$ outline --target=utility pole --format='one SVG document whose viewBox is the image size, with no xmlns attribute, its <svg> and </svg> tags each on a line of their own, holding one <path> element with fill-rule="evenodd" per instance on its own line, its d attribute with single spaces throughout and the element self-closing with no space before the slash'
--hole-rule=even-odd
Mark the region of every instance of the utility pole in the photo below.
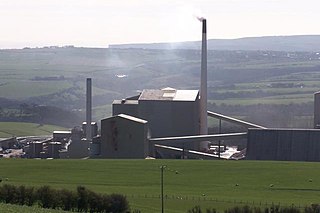
<svg viewBox="0 0 320 213">
<path fill-rule="evenodd" d="M 182 159 L 185 159 L 185 144 L 183 143 L 182 157 Z"/>
<path fill-rule="evenodd" d="M 164 200 L 163 185 L 164 185 L 163 178 L 163 174 L 164 170 L 166 167 L 167 166 L 163 165 L 161 167 L 160 165 L 161 177 L 161 212 L 164 213 Z"/>
<path fill-rule="evenodd" d="M 220 152 L 221 154 L 220 145 L 221 147 L 221 142 L 219 139 L 218 144 L 218 155 L 220 160 L 221 157 Z M 220 122 L 222 122 L 220 118 L 219 120 L 219 134 L 221 134 L 222 130 L 221 131 L 222 125 L 222 123 Z"/>
</svg>

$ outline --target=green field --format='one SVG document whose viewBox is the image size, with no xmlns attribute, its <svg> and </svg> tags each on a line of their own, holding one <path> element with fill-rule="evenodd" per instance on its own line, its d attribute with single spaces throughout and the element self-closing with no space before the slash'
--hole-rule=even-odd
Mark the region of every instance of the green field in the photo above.
<svg viewBox="0 0 320 213">
<path fill-rule="evenodd" d="M 45 209 L 38 207 L 32 207 L 16 205 L 6 204 L 0 203 L 0 212 L 7 213 L 66 213 L 66 211 L 58 210 Z"/>
<path fill-rule="evenodd" d="M 91 76 L 93 89 L 93 120 L 99 121 L 110 115 L 112 101 L 136 95 L 144 89 L 158 89 L 166 87 L 173 87 L 179 89 L 199 89 L 200 77 L 200 56 L 197 50 L 171 50 L 92 48 L 40 48 L 17 50 L 0 50 L 0 98 L 4 98 L 0 104 L 0 120 L 14 119 L 19 116 L 20 104 L 25 103 L 40 105 L 54 106 L 77 113 L 81 117 L 85 104 L 85 79 Z M 320 78 L 320 62 L 318 54 L 306 52 L 296 52 L 294 58 L 290 52 L 272 51 L 218 51 L 208 50 L 208 109 L 231 116 L 245 116 L 252 113 L 245 108 L 259 104 L 266 105 L 271 111 L 281 114 L 281 110 L 275 111 L 274 106 L 285 105 L 292 105 L 291 114 L 296 114 L 303 111 L 300 116 L 312 116 L 312 111 L 304 105 L 312 106 L 313 98 L 313 93 L 319 90 Z M 54 123 L 63 126 L 71 126 L 60 119 Z M 270 125 L 266 122 L 253 120 L 250 122 L 258 122 L 262 125 Z M 224 105 L 239 107 L 231 110 Z M 285 122 L 283 127 L 290 127 L 291 123 Z M 298 124 L 297 128 L 304 128 L 303 124 Z M 12 110 L 10 114 L 3 113 Z M 258 112 L 258 114 L 265 114 L 265 112 Z M 301 106 L 298 110 L 295 106 Z M 123 75 L 127 77 L 118 77 Z"/>
<path fill-rule="evenodd" d="M 293 205 L 301 207 L 319 202 L 320 194 L 320 163 L 286 162 L 242 161 L 163 160 L 43 160 L 1 159 L 0 164 L 1 178 L 8 178 L 8 181 L 4 181 L 0 184 L 6 183 L 37 186 L 48 185 L 57 188 L 75 189 L 79 185 L 85 186 L 92 190 L 102 193 L 121 193 L 126 195 L 132 209 L 137 209 L 150 213 L 160 211 L 160 165 L 167 165 L 167 169 L 164 174 L 164 192 L 167 197 L 165 201 L 166 212 L 185 212 L 192 207 L 199 204 L 204 208 L 214 207 L 220 210 L 237 205 L 264 205 L 279 204 L 283 206 Z"/>
<path fill-rule="evenodd" d="M 3 84 L 0 88 L 0 97 L 4 97 L 12 99 L 22 99 L 28 97 L 41 96 L 48 95 L 50 94 L 59 92 L 69 88 L 73 85 L 67 82 L 57 82 L 51 81 L 53 82 L 44 81 L 38 82 L 27 80 L 21 80 L 19 81 L 14 81 L 3 83 Z"/>
<path fill-rule="evenodd" d="M 33 123 L 13 122 L 0 122 L 0 138 L 3 138 L 15 136 L 28 136 L 35 135 L 33 136 L 42 135 L 51 135 L 54 130 L 65 130 L 65 128 L 57 126 L 51 125 L 42 125 Z"/>
</svg>

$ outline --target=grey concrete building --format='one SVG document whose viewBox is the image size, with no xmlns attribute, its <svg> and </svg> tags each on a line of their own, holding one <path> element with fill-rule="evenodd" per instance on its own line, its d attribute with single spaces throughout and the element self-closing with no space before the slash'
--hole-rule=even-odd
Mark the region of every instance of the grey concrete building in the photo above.
<svg viewBox="0 0 320 213">
<path fill-rule="evenodd" d="M 0 140 L 0 147 L 3 149 L 9 149 L 14 147 L 14 145 L 17 141 L 16 137 L 11 137 L 11 138 Z"/>
<path fill-rule="evenodd" d="M 69 140 L 71 136 L 71 131 L 67 130 L 63 131 L 53 131 L 53 141 L 58 142 L 62 142 L 66 140 Z"/>
<path fill-rule="evenodd" d="M 41 153 L 43 150 L 43 143 L 41 142 L 33 142 L 29 144 L 29 149 L 27 153 L 28 154 L 28 158 L 39 158 L 41 157 Z"/>
<path fill-rule="evenodd" d="M 100 158 L 101 150 L 101 136 L 99 135 L 97 136 L 92 139 L 92 143 L 90 143 L 90 158 Z"/>
<path fill-rule="evenodd" d="M 50 158 L 56 158 L 54 159 L 60 158 L 59 153 L 59 152 L 62 148 L 62 144 L 59 142 L 51 142 L 49 143 L 48 144 L 47 153 L 47 157 Z"/>
<path fill-rule="evenodd" d="M 92 138 L 98 135 L 98 127 L 97 122 L 92 121 L 91 124 L 91 138 Z M 87 123 L 85 120 L 82 124 L 82 127 L 84 138 L 86 135 L 87 126 L 86 128 L 87 124 Z"/>
<path fill-rule="evenodd" d="M 143 159 L 147 157 L 149 153 L 148 138 L 148 122 L 144 120 L 127 115 L 121 114 L 101 120 L 101 132 L 102 132 L 100 140 L 100 158 L 138 158 Z"/>
<path fill-rule="evenodd" d="M 246 159 L 251 160 L 272 160 L 295 161 L 320 161 L 320 130 L 310 129 L 248 129 L 248 139 Z"/>
<path fill-rule="evenodd" d="M 178 90 L 171 88 L 165 88 L 160 90 L 143 90 L 141 94 L 132 98 L 120 100 L 115 100 L 113 103 L 113 115 L 126 114 L 148 121 L 150 130 L 151 138 L 176 136 L 199 135 L 200 131 L 199 114 L 199 90 Z M 196 144 L 191 144 L 186 148 L 193 149 L 197 149 Z"/>
<path fill-rule="evenodd" d="M 89 141 L 84 138 L 82 138 L 83 134 L 82 128 L 78 127 L 76 127 L 72 129 L 71 142 L 69 146 L 68 145 L 68 149 L 67 153 L 63 153 L 61 156 L 60 154 L 60 158 L 71 158 L 75 159 L 88 157 L 89 155 L 89 151 L 90 141 Z"/>
</svg>

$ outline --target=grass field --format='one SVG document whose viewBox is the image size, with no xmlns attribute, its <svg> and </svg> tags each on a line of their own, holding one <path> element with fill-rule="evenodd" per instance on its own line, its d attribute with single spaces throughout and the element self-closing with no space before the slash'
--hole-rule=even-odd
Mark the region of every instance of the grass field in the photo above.
<svg viewBox="0 0 320 213">
<path fill-rule="evenodd" d="M 73 85 L 67 82 L 43 81 L 41 82 L 39 81 L 21 80 L 19 81 L 12 81 L 4 83 L 0 87 L 0 97 L 4 97 L 12 99 L 23 99 L 27 97 L 30 97 L 47 95 L 58 92 L 71 87 Z"/>
<path fill-rule="evenodd" d="M 309 98 L 310 95 L 299 95 L 299 97 L 280 96 L 274 97 L 259 98 L 253 99 L 255 98 L 247 99 L 238 99 L 232 98 L 234 99 L 216 100 L 208 100 L 209 103 L 214 103 L 218 105 L 224 104 L 229 105 L 237 105 L 246 106 L 255 105 L 259 104 L 280 105 L 297 104 L 308 103 L 312 101 L 312 98 Z"/>
<path fill-rule="evenodd" d="M 167 87 L 174 87 L 178 89 L 199 89 L 200 70 L 200 56 L 197 50 L 169 50 L 81 48 L 34 48 L 36 49 L 13 50 L 0 50 L 0 98 L 19 100 L 14 106 L 6 104 L 9 100 L 3 100 L 2 105 L 4 112 L 13 109 L 19 110 L 20 102 L 34 103 L 40 105 L 55 106 L 76 112 L 84 111 L 85 87 L 85 78 L 92 77 L 93 81 L 93 118 L 98 121 L 110 115 L 111 102 L 116 99 L 120 99 L 136 95 L 144 89 L 157 89 Z M 238 51 L 214 51 L 208 50 L 208 97 L 210 102 L 219 106 L 225 105 L 245 107 L 258 104 L 273 105 L 293 105 L 308 104 L 313 101 L 313 93 L 319 90 L 320 76 L 320 61 L 315 53 L 296 53 L 294 58 L 284 52 Z M 243 116 L 241 109 L 232 111 L 232 115 Z M 122 74 L 128 75 L 124 78 L 118 78 Z M 229 114 L 229 110 L 219 112 Z M 58 77 L 59 79 L 51 80 Z M 214 110 L 213 106 L 210 110 Z M 64 125 L 61 121 L 60 125 Z"/>
<path fill-rule="evenodd" d="M 3 138 L 15 136 L 21 136 L 36 135 L 34 136 L 41 135 L 51 135 L 54 130 L 65 130 L 65 128 L 57 126 L 51 125 L 41 125 L 33 123 L 13 122 L 0 122 L 0 138 Z"/>
<path fill-rule="evenodd" d="M 57 210 L 45 209 L 37 207 L 32 207 L 16 205 L 6 204 L 0 203 L 0 212 L 7 213 L 66 213 L 66 211 Z"/>
<path fill-rule="evenodd" d="M 221 210 L 231 206 L 248 204 L 253 205 L 263 205 L 272 203 L 283 205 L 294 205 L 303 207 L 312 203 L 318 203 L 320 196 L 320 163 L 247 161 L 229 161 L 173 160 L 45 160 L 1 159 L 0 164 L 1 177 L 9 179 L 1 183 L 21 184 L 35 186 L 50 185 L 56 188 L 74 189 L 79 185 L 85 186 L 92 190 L 102 193 L 121 193 L 127 195 L 132 209 L 137 209 L 150 213 L 160 211 L 160 165 L 167 165 L 164 175 L 164 192 L 167 196 L 165 203 L 166 212 L 185 212 L 192 207 L 199 204 L 204 208 L 214 207 Z"/>
</svg>

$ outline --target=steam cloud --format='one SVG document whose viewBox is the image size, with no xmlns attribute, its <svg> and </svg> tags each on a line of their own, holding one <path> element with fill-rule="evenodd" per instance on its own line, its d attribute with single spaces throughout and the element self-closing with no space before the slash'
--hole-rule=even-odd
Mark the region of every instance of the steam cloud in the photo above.
<svg viewBox="0 0 320 213">
<path fill-rule="evenodd" d="M 196 17 L 201 23 L 204 19 L 205 21 L 205 17 L 201 16 L 196 16 Z"/>
</svg>

